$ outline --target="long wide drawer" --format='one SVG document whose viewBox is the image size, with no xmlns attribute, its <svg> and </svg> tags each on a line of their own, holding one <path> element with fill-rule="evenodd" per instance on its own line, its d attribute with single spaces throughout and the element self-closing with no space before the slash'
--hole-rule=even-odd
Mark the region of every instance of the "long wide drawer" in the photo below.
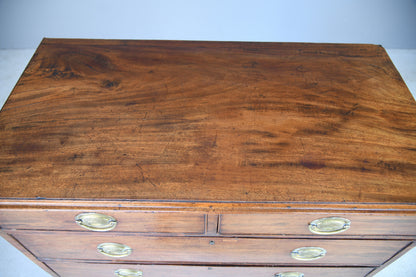
<svg viewBox="0 0 416 277">
<path fill-rule="evenodd" d="M 132 273 L 137 273 L 136 276 L 151 277 L 220 277 L 275 277 L 280 273 L 296 272 L 303 273 L 305 277 L 332 277 L 336 276 L 349 277 L 363 277 L 374 269 L 370 267 L 352 267 L 348 268 L 336 267 L 255 267 L 205 266 L 184 266 L 162 265 L 126 264 L 110 264 L 90 263 L 59 261 L 48 261 L 47 264 L 57 273 L 62 277 L 96 276 L 105 277 L 114 277 L 118 271 L 122 277 L 123 270 L 131 270 Z"/>
<path fill-rule="evenodd" d="M 202 237 L 166 237 L 144 236 L 122 233 L 89 233 L 81 232 L 15 231 L 10 233 L 26 247 L 41 259 L 77 259 L 100 260 L 120 260 L 144 262 L 185 263 L 259 264 L 290 265 L 312 264 L 327 265 L 364 266 L 377 266 L 381 264 L 407 245 L 409 241 L 357 240 L 339 240 L 317 239 L 313 240 L 301 239 L 268 239 L 246 238 Z M 326 252 L 318 259 L 305 261 L 293 258 L 291 253 L 295 250 L 303 247 L 318 247 Z M 126 245 L 130 252 L 116 250 L 123 253 L 123 257 L 112 255 L 108 256 L 98 252 L 97 247 L 105 243 Z M 104 252 L 111 253 L 111 247 L 106 246 Z"/>
<path fill-rule="evenodd" d="M 226 235 L 314 235 L 317 233 L 312 233 L 309 229 L 309 225 L 314 221 L 327 218 L 341 218 L 349 221 L 348 228 L 335 233 L 342 236 L 361 236 L 376 235 L 385 236 L 387 235 L 416 236 L 416 215 L 378 214 L 342 213 L 280 213 L 267 213 L 263 214 L 224 214 L 220 216 L 219 233 Z M 324 236 L 331 232 L 323 232 Z"/>
<path fill-rule="evenodd" d="M 67 230 L 80 231 L 87 230 L 76 223 L 76 217 L 82 214 L 89 214 L 93 213 L 105 216 L 110 216 L 116 223 L 113 231 L 124 232 L 166 233 L 204 234 L 205 230 L 205 214 L 197 213 L 171 212 L 135 211 L 106 211 L 64 210 L 19 209 L 5 209 L 0 211 L 0 220 L 1 228 L 6 229 L 21 229 L 44 230 Z"/>
</svg>

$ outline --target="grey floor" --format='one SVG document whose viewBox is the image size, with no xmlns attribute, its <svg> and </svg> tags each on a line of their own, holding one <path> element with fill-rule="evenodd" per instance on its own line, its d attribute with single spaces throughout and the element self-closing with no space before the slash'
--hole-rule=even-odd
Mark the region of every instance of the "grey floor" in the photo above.
<svg viewBox="0 0 416 277">
<path fill-rule="evenodd" d="M 0 50 L 0 107 L 3 105 L 14 86 L 34 52 L 34 49 L 20 50 L 6 50 Z M 27 258 L 2 238 L 0 236 L 0 277 L 51 277 L 45 272 Z M 400 49 L 388 49 L 387 51 L 396 67 L 398 69 L 416 100 L 416 49 L 406 50 Z M 414 248 L 390 265 L 385 269 L 377 274 L 376 277 L 394 277 L 398 276 L 405 277 L 416 277 L 416 248 Z"/>
</svg>

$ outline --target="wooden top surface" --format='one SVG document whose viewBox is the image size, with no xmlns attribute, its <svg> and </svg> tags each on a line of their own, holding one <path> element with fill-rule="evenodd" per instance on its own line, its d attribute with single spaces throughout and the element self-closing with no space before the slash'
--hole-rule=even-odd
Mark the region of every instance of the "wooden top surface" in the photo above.
<svg viewBox="0 0 416 277">
<path fill-rule="evenodd" d="M 0 198 L 105 199 L 282 202 L 416 203 L 416 103 L 382 47 L 373 45 L 215 42 L 84 40 L 45 39 L 40 45 L 2 110 L 0 116 Z"/>
</svg>

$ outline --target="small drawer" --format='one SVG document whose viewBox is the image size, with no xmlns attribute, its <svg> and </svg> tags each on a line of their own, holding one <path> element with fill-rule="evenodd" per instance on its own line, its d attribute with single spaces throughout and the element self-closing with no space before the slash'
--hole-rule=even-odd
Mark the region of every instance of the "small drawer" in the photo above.
<svg viewBox="0 0 416 277">
<path fill-rule="evenodd" d="M 40 259 L 82 259 L 107 261 L 112 260 L 121 260 L 139 262 L 177 263 L 209 263 L 265 265 L 269 264 L 278 265 L 310 265 L 315 264 L 331 266 L 378 266 L 384 262 L 411 242 L 405 241 L 362 240 L 306 239 L 269 239 L 247 238 L 201 237 L 171 237 L 142 236 L 124 233 L 99 233 L 73 232 L 25 231 L 15 231 L 10 233 Z M 107 253 L 114 254 L 112 258 L 103 254 L 96 248 L 105 243 L 109 243 Z M 324 249 L 323 255 L 319 257 L 313 251 L 295 250 L 307 247 Z M 302 257 L 315 257 L 320 258 L 303 260 Z M 300 256 L 302 259 L 295 259 L 294 256 Z"/>
<path fill-rule="evenodd" d="M 338 236 L 362 236 L 366 235 L 383 236 L 394 235 L 407 236 L 416 236 L 416 215 L 369 214 L 347 213 L 328 214 L 324 213 L 267 213 L 262 214 L 224 214 L 220 215 L 219 233 L 226 235 L 317 235 L 315 236 L 336 234 Z M 332 227 L 332 232 L 328 229 L 322 228 L 323 232 L 315 232 L 313 231 L 320 228 L 311 228 L 311 223 L 315 222 L 318 220 L 329 219 L 328 221 L 335 218 L 335 222 Z M 348 225 L 343 226 L 342 220 L 349 221 Z"/>
<path fill-rule="evenodd" d="M 132 232 L 155 233 L 173 233 L 196 234 L 205 234 L 205 214 L 197 213 L 171 212 L 133 211 L 126 210 L 124 211 L 102 210 L 96 211 L 71 210 L 48 210 L 32 209 L 20 210 L 17 209 L 13 210 L 0 210 L 0 220 L 1 228 L 6 229 L 55 230 L 80 231 L 100 231 L 100 228 L 84 228 L 89 226 L 91 222 L 91 217 L 85 219 L 83 225 L 81 215 L 95 214 L 109 218 L 115 222 L 109 224 L 110 228 L 103 228 L 102 231 Z"/>
<path fill-rule="evenodd" d="M 291 272 L 298 272 L 304 275 L 304 277 L 332 277 L 336 276 L 349 277 L 363 277 L 374 269 L 370 267 L 357 267 L 345 268 L 339 267 L 335 268 L 331 267 L 245 267 L 212 266 L 210 267 L 204 266 L 184 266 L 162 265 L 122 264 L 117 264 L 79 263 L 64 261 L 48 261 L 47 264 L 56 272 L 61 276 L 66 277 L 93 276 L 107 277 L 124 276 L 115 274 L 121 269 L 131 270 L 131 276 L 154 277 L 187 277 L 191 276 L 202 277 L 231 277 L 235 276 L 242 277 L 276 277 L 280 274 Z"/>
</svg>

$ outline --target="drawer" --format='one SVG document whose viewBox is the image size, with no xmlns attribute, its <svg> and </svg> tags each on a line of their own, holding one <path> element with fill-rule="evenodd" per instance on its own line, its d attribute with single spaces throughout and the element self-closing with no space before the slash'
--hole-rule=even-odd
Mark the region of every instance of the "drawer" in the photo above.
<svg viewBox="0 0 416 277">
<path fill-rule="evenodd" d="M 21 229 L 44 230 L 71 230 L 78 231 L 87 230 L 76 223 L 75 219 L 77 215 L 89 213 L 93 213 L 101 215 L 110 216 L 117 222 L 113 231 L 124 232 L 166 233 L 205 234 L 205 215 L 200 213 L 167 212 L 137 211 L 93 211 L 71 210 L 44 210 L 32 209 L 20 210 L 0 210 L 0 220 L 1 228 L 6 229 Z"/>
<path fill-rule="evenodd" d="M 406 241 L 361 240 L 289 239 L 226 238 L 222 237 L 169 237 L 141 236 L 125 233 L 92 233 L 79 232 L 19 231 L 13 231 L 12 235 L 40 259 L 67 259 L 110 260 L 170 263 L 191 263 L 254 264 L 292 265 L 315 264 L 333 266 L 337 265 L 352 266 L 376 266 L 381 264 L 410 243 Z M 302 261 L 292 258 L 291 251 L 301 247 L 319 247 L 326 250 L 326 255 L 321 258 L 310 261 Z M 110 257 L 98 252 L 97 247 L 103 243 L 116 243 L 128 246 L 133 250 L 128 256 L 120 257 Z"/>
<path fill-rule="evenodd" d="M 143 277 L 209 277 L 271 277 L 275 277 L 277 273 L 296 272 L 303 273 L 305 277 L 332 277 L 336 276 L 349 277 L 362 277 L 369 273 L 374 268 L 366 267 L 354 267 L 348 268 L 336 267 L 338 268 L 330 267 L 244 267 L 214 266 L 210 267 L 204 266 L 179 266 L 169 265 L 115 264 L 81 263 L 58 261 L 48 261 L 47 264 L 57 273 L 63 277 L 95 276 L 106 277 L 112 277 L 116 276 L 115 271 L 122 269 L 129 269 L 137 272 L 141 272 Z"/>
<path fill-rule="evenodd" d="M 320 214 L 314 213 L 274 213 L 272 214 L 224 214 L 220 215 L 219 233 L 226 235 L 314 235 L 309 229 L 309 223 L 319 219 L 334 217 L 344 218 L 350 221 L 349 228 L 336 235 L 347 236 L 380 235 L 384 236 L 389 235 L 403 235 L 416 236 L 416 215 L 369 214 L 340 213 L 334 214 L 330 214 L 324 213 Z"/>
</svg>

